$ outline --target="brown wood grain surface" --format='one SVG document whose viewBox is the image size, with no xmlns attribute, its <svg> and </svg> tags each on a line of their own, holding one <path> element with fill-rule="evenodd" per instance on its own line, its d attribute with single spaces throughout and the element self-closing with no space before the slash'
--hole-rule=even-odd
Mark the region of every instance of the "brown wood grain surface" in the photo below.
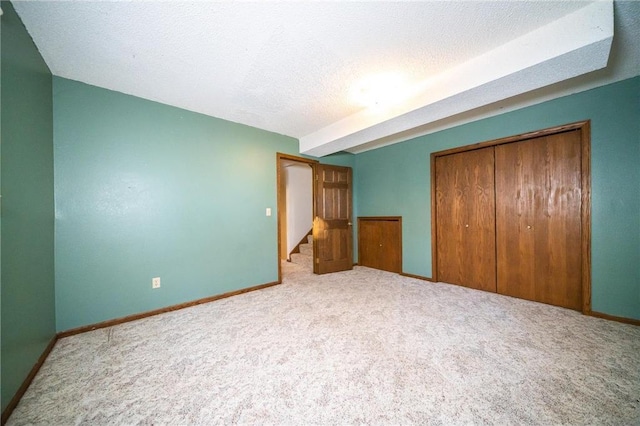
<svg viewBox="0 0 640 426">
<path fill-rule="evenodd" d="M 320 274 L 353 269 L 352 240 L 352 173 L 351 168 L 318 164 L 315 167 L 315 189 L 314 193 L 315 215 L 313 228 L 314 246 L 314 273 Z"/>
<path fill-rule="evenodd" d="M 475 150 L 437 157 L 435 161 L 435 182 L 437 233 L 437 272 L 439 281 L 457 284 L 472 288 L 496 292 L 495 235 L 495 200 L 494 167 L 494 147 Z"/>
<path fill-rule="evenodd" d="M 497 242 L 498 292 L 505 294 L 578 310 L 582 310 L 581 205 L 581 147 L 580 132 L 575 130 L 496 147 Z"/>
<path fill-rule="evenodd" d="M 392 272 L 400 273 L 402 268 L 401 217 L 373 217 L 361 218 L 358 219 L 358 248 L 359 252 L 358 261 L 360 265 Z"/>
<path fill-rule="evenodd" d="M 482 208 L 473 205 L 465 189 L 470 185 L 470 172 L 478 158 L 458 156 L 492 147 L 495 151 L 495 236 L 496 291 L 503 294 L 579 310 L 586 314 L 591 313 L 591 269 L 590 246 L 591 224 L 590 215 L 591 201 L 590 167 L 590 121 L 583 121 L 438 152 L 431 154 L 432 176 L 432 250 L 434 279 L 479 288 L 467 275 L 468 271 L 462 266 L 467 263 L 473 265 L 474 256 L 469 256 L 460 224 L 466 221 L 465 228 L 473 226 L 473 221 L 463 216 L 468 211 L 483 212 Z M 476 268 L 476 274 L 487 275 L 483 268 Z M 477 246 L 483 248 L 479 238 Z"/>
</svg>

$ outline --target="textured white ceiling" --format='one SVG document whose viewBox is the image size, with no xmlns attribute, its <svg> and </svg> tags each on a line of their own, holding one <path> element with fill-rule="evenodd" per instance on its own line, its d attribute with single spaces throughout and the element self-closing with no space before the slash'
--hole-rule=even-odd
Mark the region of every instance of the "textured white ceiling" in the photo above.
<svg viewBox="0 0 640 426">
<path fill-rule="evenodd" d="M 349 117 L 362 113 L 363 107 L 352 100 L 349 91 L 361 79 L 380 72 L 400 72 L 411 82 L 419 82 L 437 76 L 561 18 L 589 6 L 589 1 L 559 1 L 295 2 L 214 2 L 154 1 L 136 2 L 72 1 L 56 2 L 22 1 L 14 2 L 17 11 L 54 75 L 75 80 L 302 139 Z M 393 141 L 389 133 L 376 133 L 373 128 L 368 137 L 338 148 L 358 152 L 358 146 L 372 148 L 378 139 L 387 144 Z M 616 6 L 616 12 L 631 16 L 620 31 L 637 31 L 639 9 L 635 1 Z M 634 75 L 640 73 L 631 38 L 631 59 L 636 58 Z M 620 67 L 634 67 L 625 56 Z"/>
</svg>

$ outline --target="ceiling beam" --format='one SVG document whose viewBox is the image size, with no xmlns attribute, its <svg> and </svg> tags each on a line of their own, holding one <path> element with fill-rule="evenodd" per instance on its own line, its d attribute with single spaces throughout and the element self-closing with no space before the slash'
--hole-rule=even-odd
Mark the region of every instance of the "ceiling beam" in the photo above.
<svg viewBox="0 0 640 426">
<path fill-rule="evenodd" d="M 422 82 L 414 88 L 414 95 L 404 102 L 385 108 L 368 108 L 303 137 L 299 140 L 301 153 L 318 157 L 353 148 L 378 139 L 384 138 L 495 102 L 606 67 L 608 60 L 614 33 L 613 2 L 609 0 L 595 2 L 570 14 Z"/>
</svg>

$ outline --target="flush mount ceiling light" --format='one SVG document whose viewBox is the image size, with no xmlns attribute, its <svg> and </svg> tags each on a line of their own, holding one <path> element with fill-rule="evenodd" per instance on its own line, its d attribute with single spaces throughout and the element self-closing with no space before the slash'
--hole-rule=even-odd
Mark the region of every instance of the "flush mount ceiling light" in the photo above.
<svg viewBox="0 0 640 426">
<path fill-rule="evenodd" d="M 374 110 L 384 109 L 399 104 L 408 98 L 411 92 L 411 88 L 405 76 L 399 72 L 388 72 L 368 75 L 355 83 L 350 91 L 350 97 L 353 102 L 366 108 Z"/>
</svg>

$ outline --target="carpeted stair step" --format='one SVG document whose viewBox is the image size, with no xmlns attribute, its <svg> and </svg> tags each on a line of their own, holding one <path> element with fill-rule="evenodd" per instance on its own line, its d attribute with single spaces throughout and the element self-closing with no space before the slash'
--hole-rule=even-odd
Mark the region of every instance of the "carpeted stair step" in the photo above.
<svg viewBox="0 0 640 426">
<path fill-rule="evenodd" d="M 313 254 L 313 249 L 312 244 L 301 244 L 299 247 L 300 253 L 305 255 L 312 256 Z"/>
<path fill-rule="evenodd" d="M 307 243 L 298 245 L 300 253 L 291 253 L 291 263 L 303 266 L 311 271 L 313 268 L 313 236 L 308 234 L 307 239 Z"/>
<path fill-rule="evenodd" d="M 308 255 L 300 253 L 295 253 L 291 254 L 291 262 L 308 268 L 312 270 L 313 264 L 313 259 L 311 255 Z"/>
</svg>

